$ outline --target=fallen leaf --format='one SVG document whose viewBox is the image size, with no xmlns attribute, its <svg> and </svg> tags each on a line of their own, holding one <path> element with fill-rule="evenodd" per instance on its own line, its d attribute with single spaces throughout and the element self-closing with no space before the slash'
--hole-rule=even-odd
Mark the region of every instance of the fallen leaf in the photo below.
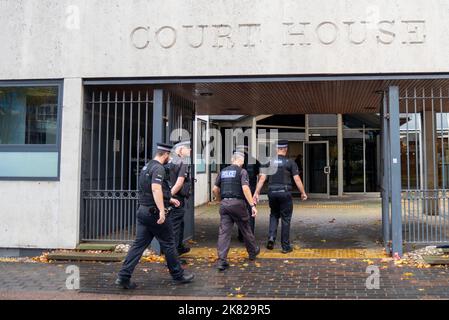
<svg viewBox="0 0 449 320">
<path fill-rule="evenodd" d="M 361 261 L 368 263 L 368 265 L 371 265 L 375 263 L 371 260 L 369 259 L 365 259 Z"/>
</svg>

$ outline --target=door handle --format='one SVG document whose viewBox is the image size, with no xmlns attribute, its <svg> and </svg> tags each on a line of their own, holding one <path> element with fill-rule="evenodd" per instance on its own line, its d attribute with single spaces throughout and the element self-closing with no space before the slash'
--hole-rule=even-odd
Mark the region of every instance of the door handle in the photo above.
<svg viewBox="0 0 449 320">
<path fill-rule="evenodd" d="M 324 169 L 324 173 L 326 174 L 330 174 L 330 166 L 325 166 Z"/>
</svg>

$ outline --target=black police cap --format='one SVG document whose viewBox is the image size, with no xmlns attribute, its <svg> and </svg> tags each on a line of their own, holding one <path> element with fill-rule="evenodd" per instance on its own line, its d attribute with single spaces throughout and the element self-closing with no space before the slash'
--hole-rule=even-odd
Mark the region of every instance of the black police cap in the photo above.
<svg viewBox="0 0 449 320">
<path fill-rule="evenodd" d="M 158 151 L 171 152 L 171 151 L 173 147 L 172 145 L 163 143 L 157 143 L 157 149 Z"/>
<path fill-rule="evenodd" d="M 287 148 L 288 146 L 288 140 L 279 140 L 277 144 L 277 148 Z"/>
</svg>

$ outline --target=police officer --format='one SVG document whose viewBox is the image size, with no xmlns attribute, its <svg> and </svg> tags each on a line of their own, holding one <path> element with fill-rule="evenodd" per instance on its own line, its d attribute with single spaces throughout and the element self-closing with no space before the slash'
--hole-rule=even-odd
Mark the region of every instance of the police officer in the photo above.
<svg viewBox="0 0 449 320">
<path fill-rule="evenodd" d="M 258 176 L 260 172 L 260 162 L 255 158 L 250 155 L 248 151 L 248 146 L 243 145 L 239 145 L 236 147 L 236 151 L 243 152 L 245 155 L 245 161 L 243 167 L 248 173 L 249 183 L 250 189 L 252 194 L 254 194 L 257 186 Z M 248 206 L 248 214 L 250 217 L 250 221 L 249 219 L 251 231 L 255 234 L 255 219 L 252 215 L 251 207 Z M 238 233 L 238 240 L 243 243 L 243 237 L 242 233 L 239 228 Z"/>
<path fill-rule="evenodd" d="M 175 282 L 186 283 L 193 280 L 194 275 L 185 273 L 181 266 L 177 255 L 172 227 L 169 219 L 166 220 L 166 210 L 170 205 L 179 206 L 180 204 L 178 200 L 171 198 L 169 185 L 165 169 L 162 165 L 168 162 L 172 146 L 161 143 L 157 145 L 157 151 L 155 157 L 143 167 L 139 179 L 139 207 L 137 213 L 137 236 L 125 260 L 116 280 L 116 284 L 122 288 L 127 289 L 133 289 L 138 286 L 130 280 L 133 272 L 136 266 L 140 260 L 144 251 L 150 244 L 154 237 L 158 240 L 166 258 L 168 268 L 171 275 Z"/>
<path fill-rule="evenodd" d="M 221 199 L 220 210 L 220 222 L 218 244 L 217 248 L 219 260 L 217 266 L 218 270 L 223 271 L 229 267 L 227 260 L 227 256 L 230 248 L 232 229 L 235 222 L 242 232 L 243 237 L 250 260 L 255 260 L 257 255 L 260 253 L 260 249 L 256 244 L 254 235 L 251 231 L 249 223 L 249 217 L 247 211 L 247 203 L 251 208 L 253 217 L 257 216 L 257 210 L 255 206 L 249 186 L 248 174 L 243 167 L 245 155 L 240 152 L 234 152 L 232 159 L 232 164 L 221 171 L 216 180 L 213 192 L 217 200 Z"/>
<path fill-rule="evenodd" d="M 291 193 L 292 187 L 292 177 L 301 194 L 302 201 L 307 199 L 307 197 L 299 173 L 298 167 L 296 163 L 286 157 L 288 149 L 288 141 L 284 140 L 280 140 L 277 144 L 277 156 L 270 161 L 270 166 L 275 172 L 269 176 L 268 193 L 270 213 L 269 236 L 266 249 L 273 250 L 280 218 L 282 222 L 281 229 L 281 239 L 282 253 L 288 253 L 294 250 L 290 243 L 290 225 L 293 209 L 293 205 Z M 255 202 L 258 203 L 260 192 L 267 177 L 267 172 L 261 172 L 254 198 Z M 266 171 L 268 168 L 264 168 Z"/>
<path fill-rule="evenodd" d="M 166 166 L 169 172 L 169 176 L 171 189 L 171 195 L 180 202 L 180 206 L 173 209 L 170 213 L 169 218 L 171 221 L 175 238 L 175 244 L 177 247 L 178 254 L 181 255 L 189 252 L 190 248 L 184 246 L 183 242 L 184 232 L 184 223 L 185 207 L 186 201 L 190 195 L 191 186 L 190 169 L 186 162 L 186 158 L 190 157 L 191 151 L 190 140 L 177 142 L 174 147 L 174 156 Z"/>
</svg>

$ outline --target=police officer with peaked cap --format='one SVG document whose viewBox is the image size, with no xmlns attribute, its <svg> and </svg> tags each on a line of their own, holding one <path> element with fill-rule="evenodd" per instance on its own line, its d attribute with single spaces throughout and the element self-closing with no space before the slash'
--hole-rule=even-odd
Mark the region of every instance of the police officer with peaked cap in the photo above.
<svg viewBox="0 0 449 320">
<path fill-rule="evenodd" d="M 294 250 L 290 243 L 290 226 L 293 210 L 293 205 L 291 192 L 292 188 L 292 177 L 297 187 L 301 193 L 302 200 L 306 200 L 307 198 L 299 173 L 298 167 L 296 163 L 286 157 L 288 149 L 288 140 L 279 140 L 277 144 L 277 156 L 272 159 L 269 164 L 271 169 L 275 169 L 275 172 L 269 176 L 268 189 L 268 194 L 270 210 L 269 239 L 268 237 L 267 249 L 272 250 L 274 247 L 279 219 L 282 221 L 281 228 L 281 239 L 282 253 L 288 253 Z M 256 204 L 259 199 L 260 192 L 267 177 L 267 172 L 263 173 L 262 168 L 259 180 L 254 196 Z M 263 168 L 264 171 L 269 168 Z"/>
<path fill-rule="evenodd" d="M 250 189 L 252 194 L 254 194 L 257 186 L 258 177 L 260 172 L 260 163 L 257 159 L 250 155 L 248 151 L 248 146 L 244 145 L 239 145 L 236 147 L 236 151 L 245 153 L 245 161 L 243 167 L 248 173 L 249 183 Z M 251 207 L 248 206 L 248 214 L 250 217 L 249 223 L 250 222 L 251 231 L 255 234 L 255 219 L 252 215 Z M 239 228 L 238 233 L 238 240 L 243 243 L 243 237 L 242 233 Z"/>
<path fill-rule="evenodd" d="M 250 189 L 248 175 L 245 169 L 242 168 L 245 156 L 242 152 L 234 152 L 232 159 L 232 164 L 221 171 L 216 180 L 213 192 L 217 200 L 221 199 L 220 210 L 220 222 L 218 243 L 217 248 L 219 260 L 217 267 L 222 272 L 230 266 L 227 261 L 227 257 L 230 247 L 232 229 L 235 222 L 242 232 L 246 248 L 248 252 L 250 260 L 255 260 L 257 255 L 260 253 L 260 249 L 256 244 L 254 235 L 251 231 L 249 223 L 249 217 L 247 211 L 247 203 L 251 208 L 253 217 L 257 216 L 257 210 L 254 203 Z"/>
<path fill-rule="evenodd" d="M 186 274 L 182 268 L 176 251 L 174 235 L 170 220 L 166 218 L 167 209 L 170 205 L 179 206 L 179 201 L 171 197 L 168 181 L 165 169 L 162 165 L 168 162 L 172 146 L 166 144 L 158 143 L 155 157 L 144 166 L 140 174 L 139 181 L 139 207 L 137 213 L 137 233 L 136 238 L 128 253 L 115 283 L 122 288 L 127 289 L 133 289 L 138 286 L 130 280 L 134 270 L 141 258 L 145 249 L 149 246 L 154 237 L 159 241 L 161 248 L 164 252 L 170 274 L 175 282 L 184 283 L 190 282 L 194 279 L 194 274 Z"/>
<path fill-rule="evenodd" d="M 186 200 L 189 198 L 192 184 L 190 171 L 190 167 L 186 162 L 186 158 L 190 157 L 191 153 L 191 146 L 190 140 L 183 140 L 174 145 L 174 154 L 171 160 L 164 166 L 168 169 L 171 191 L 171 196 L 180 202 L 180 206 L 173 208 L 170 213 L 169 218 L 172 223 L 175 239 L 175 243 L 179 256 L 190 251 L 190 248 L 184 246 L 183 242 L 184 232 L 184 220 Z"/>
</svg>

